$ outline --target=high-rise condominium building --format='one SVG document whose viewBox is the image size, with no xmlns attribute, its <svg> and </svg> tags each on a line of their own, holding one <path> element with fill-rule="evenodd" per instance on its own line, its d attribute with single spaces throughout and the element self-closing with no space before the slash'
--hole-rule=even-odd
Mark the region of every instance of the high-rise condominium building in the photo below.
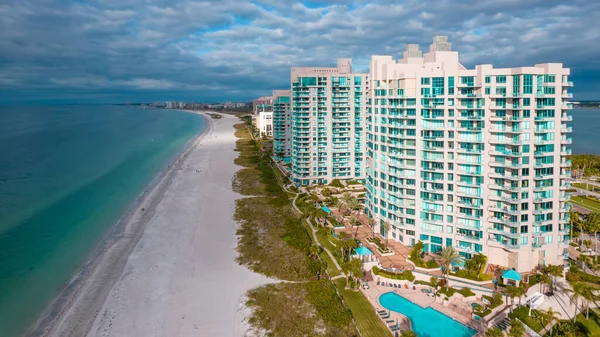
<svg viewBox="0 0 600 337">
<path fill-rule="evenodd" d="M 569 240 L 567 178 L 570 174 L 569 148 L 571 127 L 566 124 L 572 120 L 569 88 L 574 84 L 567 79 L 571 71 L 560 64 L 548 64 L 511 68 L 496 68 L 487 64 L 468 69 L 459 63 L 457 52 L 452 51 L 447 37 L 437 36 L 424 56 L 417 45 L 408 45 L 403 58 L 396 61 L 390 56 L 373 56 L 370 69 L 370 108 L 368 113 L 367 180 L 369 211 L 378 221 L 378 232 L 407 245 L 422 241 L 427 251 L 437 251 L 446 246 L 454 246 L 466 259 L 477 253 L 487 254 L 489 262 L 525 272 L 542 265 L 562 263 L 564 250 Z M 389 232 L 385 234 L 384 220 L 391 224 Z"/>
<path fill-rule="evenodd" d="M 274 148 L 273 152 L 276 157 L 286 162 L 290 160 L 291 152 L 291 141 L 292 139 L 290 101 L 290 90 L 273 90 L 273 135 L 274 141 L 273 148 Z"/>
<path fill-rule="evenodd" d="M 334 179 L 363 179 L 365 175 L 365 142 L 366 134 L 365 123 L 366 99 L 368 87 L 367 74 L 352 73 L 352 63 L 350 59 L 338 59 L 336 68 L 304 68 L 296 67 L 291 69 L 292 105 L 292 177 L 295 184 L 304 184 L 329 183 Z"/>
<path fill-rule="evenodd" d="M 255 126 L 258 130 L 261 137 L 273 137 L 273 130 L 274 124 L 273 115 L 273 102 L 272 97 L 261 97 L 253 102 L 254 115 L 253 117 Z"/>
</svg>

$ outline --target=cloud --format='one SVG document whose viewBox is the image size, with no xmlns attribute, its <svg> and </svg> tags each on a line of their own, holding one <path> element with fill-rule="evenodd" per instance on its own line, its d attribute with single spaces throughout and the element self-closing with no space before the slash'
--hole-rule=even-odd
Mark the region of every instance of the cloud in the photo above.
<svg viewBox="0 0 600 337">
<path fill-rule="evenodd" d="M 448 35 L 462 62 L 469 67 L 479 63 L 490 63 L 501 68 L 548 62 L 561 62 L 572 69 L 572 78 L 576 84 L 574 91 L 577 99 L 594 98 L 599 89 L 600 63 L 597 50 L 600 43 L 600 3 L 586 0 L 575 0 L 568 3 L 553 0 L 439 1 L 430 0 L 330 1 L 257 0 L 251 1 L 226 0 L 214 1 L 169 0 L 4 0 L 0 6 L 0 103 L 55 99 L 80 101 L 82 97 L 94 102 L 119 101 L 148 101 L 156 99 L 215 100 L 244 100 L 289 86 L 289 71 L 292 66 L 334 65 L 336 57 L 352 57 L 357 69 L 368 69 L 371 54 L 400 56 L 407 43 L 419 43 L 425 51 L 433 35 Z"/>
</svg>

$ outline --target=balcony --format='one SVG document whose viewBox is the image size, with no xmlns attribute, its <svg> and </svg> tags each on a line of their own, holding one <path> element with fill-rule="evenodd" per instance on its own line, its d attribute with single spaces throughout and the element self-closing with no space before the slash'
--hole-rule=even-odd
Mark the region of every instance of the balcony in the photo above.
<svg viewBox="0 0 600 337">
<path fill-rule="evenodd" d="M 574 86 L 574 85 L 573 81 L 563 81 L 562 84 L 562 86 L 566 87 L 570 87 Z"/>
<path fill-rule="evenodd" d="M 564 92 L 562 94 L 562 98 L 567 99 L 573 98 L 573 94 L 572 93 Z"/>
<path fill-rule="evenodd" d="M 497 241 L 494 239 L 491 238 L 487 240 L 488 245 L 496 247 L 506 248 L 507 249 L 518 250 L 520 246 L 516 245 L 512 245 L 509 240 Z"/>
<path fill-rule="evenodd" d="M 568 139 L 561 139 L 561 144 L 565 145 L 572 144 L 572 139 L 570 138 L 566 138 Z"/>
<path fill-rule="evenodd" d="M 507 231 L 505 231 L 500 229 L 496 229 L 492 227 L 489 227 L 489 232 L 490 232 L 494 234 L 498 234 L 511 238 L 518 239 L 519 237 L 519 233 L 514 233 Z"/>
</svg>

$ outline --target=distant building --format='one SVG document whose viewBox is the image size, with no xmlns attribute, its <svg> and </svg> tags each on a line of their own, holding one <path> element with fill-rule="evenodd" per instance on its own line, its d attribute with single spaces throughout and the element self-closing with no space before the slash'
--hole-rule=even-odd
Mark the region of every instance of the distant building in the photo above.
<svg viewBox="0 0 600 337">
<path fill-rule="evenodd" d="M 260 137 L 266 137 L 273 138 L 273 106 L 265 104 L 257 106 L 257 113 L 254 117 L 256 127 L 259 131 Z"/>
<path fill-rule="evenodd" d="M 291 159 L 291 143 L 292 137 L 291 122 L 290 99 L 291 90 L 274 90 L 272 98 L 273 102 L 273 121 L 274 155 L 279 158 L 287 162 Z"/>
<path fill-rule="evenodd" d="M 252 110 L 254 115 L 257 115 L 258 113 L 258 106 L 264 106 L 266 105 L 271 106 L 273 102 L 273 97 L 269 96 L 264 96 L 253 100 L 252 105 Z"/>
</svg>

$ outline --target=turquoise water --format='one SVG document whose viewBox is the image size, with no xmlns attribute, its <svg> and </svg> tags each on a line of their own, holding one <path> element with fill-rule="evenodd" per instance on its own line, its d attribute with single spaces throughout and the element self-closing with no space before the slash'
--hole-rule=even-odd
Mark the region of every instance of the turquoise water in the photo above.
<svg viewBox="0 0 600 337">
<path fill-rule="evenodd" d="M 205 119 L 185 112 L 112 106 L 64 106 L 60 107 L 0 107 L 0 330 L 3 337 L 17 336 L 23 333 L 71 278 L 80 266 L 88 260 L 94 248 L 159 172 L 166 167 L 195 135 L 205 129 Z"/>
<path fill-rule="evenodd" d="M 425 309 L 415 304 L 395 293 L 391 292 L 383 294 L 379 298 L 380 304 L 386 309 L 398 312 L 408 317 L 411 321 L 411 327 L 418 337 L 470 337 L 475 335 L 477 331 L 470 328 L 436 310 L 429 307 Z"/>
<path fill-rule="evenodd" d="M 600 132 L 598 132 L 598 125 L 600 125 L 600 108 L 579 108 L 572 111 L 573 120 L 571 124 L 573 127 L 572 137 L 573 141 L 571 147 L 574 154 L 582 154 L 584 153 L 600 155 Z"/>
</svg>

